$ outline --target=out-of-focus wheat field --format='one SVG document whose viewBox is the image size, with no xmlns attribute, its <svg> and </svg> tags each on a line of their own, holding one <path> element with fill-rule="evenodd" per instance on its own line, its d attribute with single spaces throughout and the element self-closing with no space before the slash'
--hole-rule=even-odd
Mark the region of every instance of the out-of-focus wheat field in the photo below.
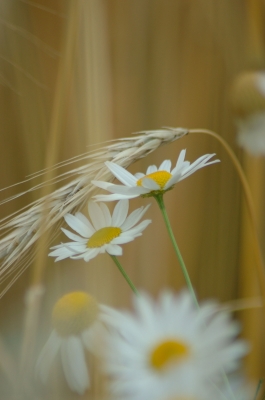
<svg viewBox="0 0 265 400">
<path fill-rule="evenodd" d="M 243 166 L 248 178 L 254 198 L 259 225 L 260 243 L 264 250 L 265 231 L 264 204 L 264 159 L 248 155 L 237 146 L 235 138 L 236 129 L 230 104 L 230 86 L 240 72 L 250 69 L 263 69 L 265 61 L 265 2 L 259 0 L 2 0 L 0 4 L 0 166 L 0 187 L 5 188 L 46 167 L 88 151 L 92 145 L 116 138 L 128 137 L 134 132 L 170 127 L 202 128 L 214 130 L 230 144 Z M 149 164 L 159 164 L 166 158 L 175 163 L 181 149 L 187 149 L 187 159 L 191 161 L 206 153 L 214 153 L 222 162 L 203 169 L 180 183 L 164 197 L 175 235 L 199 299 L 214 298 L 225 303 L 244 298 L 259 298 L 260 294 L 253 257 L 253 245 L 239 179 L 227 154 L 213 138 L 200 134 L 191 134 L 158 150 L 130 167 L 130 172 L 145 171 Z M 36 262 L 31 264 L 0 301 L 0 398 L 7 400 L 15 398 L 32 399 L 81 399 L 66 387 L 58 365 L 58 377 L 45 389 L 34 380 L 34 366 L 37 356 L 51 331 L 50 316 L 53 304 L 62 295 L 73 290 L 89 291 L 102 303 L 122 307 L 130 305 L 131 291 L 108 256 L 103 254 L 90 262 L 67 260 L 55 264 L 47 249 L 41 253 L 45 267 L 40 279 L 45 289 L 37 315 L 29 315 L 24 297 L 34 278 Z M 131 202 L 132 209 L 143 204 L 153 203 L 147 215 L 153 221 L 141 238 L 125 245 L 121 261 L 136 285 L 156 296 L 162 288 L 169 287 L 177 291 L 184 287 L 184 282 L 155 200 L 136 199 Z M 248 377 L 255 382 L 264 374 L 264 313 L 262 308 L 252 308 L 234 313 L 243 324 L 242 335 L 251 341 L 252 350 L 245 362 L 245 370 Z M 40 191 L 33 192 L 1 206 L 0 215 L 2 219 L 38 198 Z M 32 187 L 36 182 L 30 181 L 0 192 L 0 200 Z M 81 398 L 88 398 L 100 391 L 100 382 L 96 376 L 91 391 Z M 31 325 L 31 318 L 35 318 L 36 324 Z"/>
</svg>

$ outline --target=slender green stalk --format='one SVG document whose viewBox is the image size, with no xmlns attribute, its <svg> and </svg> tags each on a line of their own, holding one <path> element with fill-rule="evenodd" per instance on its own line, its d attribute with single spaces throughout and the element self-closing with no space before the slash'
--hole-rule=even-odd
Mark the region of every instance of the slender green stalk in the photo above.
<svg viewBox="0 0 265 400">
<path fill-rule="evenodd" d="M 234 400 L 236 400 L 236 398 L 231 387 L 230 382 L 227 375 L 223 369 L 222 372 L 222 378 L 225 384 L 227 389 L 230 396 L 228 397 Z"/>
<path fill-rule="evenodd" d="M 172 243 L 176 254 L 180 264 L 186 283 L 191 294 L 195 304 L 198 309 L 200 307 L 199 306 L 197 298 L 186 267 L 178 246 L 173 233 L 163 200 L 163 194 L 159 194 L 159 195 L 154 196 L 162 213 L 166 227 L 170 237 Z"/>
<path fill-rule="evenodd" d="M 254 399 L 252 400 L 257 400 L 258 395 L 259 393 L 264 380 L 262 377 L 261 380 L 260 378 L 256 389 L 256 391 L 254 397 Z M 263 398 L 264 400 L 264 397 Z"/>
<path fill-rule="evenodd" d="M 154 196 L 162 213 L 169 235 L 175 251 L 181 267 L 187 285 L 191 295 L 197 308 L 200 309 L 200 307 L 194 290 L 188 272 L 181 254 L 174 236 L 166 210 L 163 198 L 163 194 L 159 194 Z M 227 376 L 223 370 L 221 374 L 221 375 L 231 397 L 231 398 L 235 400 L 234 394 L 233 393 Z"/>
<path fill-rule="evenodd" d="M 118 260 L 116 256 L 112 255 L 110 255 L 110 256 L 116 265 L 123 276 L 127 282 L 128 284 L 136 295 L 138 296 L 139 294 L 138 290 L 136 288 L 123 268 Z"/>
</svg>

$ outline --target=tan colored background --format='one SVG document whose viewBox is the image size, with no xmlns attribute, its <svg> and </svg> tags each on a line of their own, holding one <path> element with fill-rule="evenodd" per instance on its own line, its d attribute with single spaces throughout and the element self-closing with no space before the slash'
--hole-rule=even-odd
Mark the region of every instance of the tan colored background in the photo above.
<svg viewBox="0 0 265 400">
<path fill-rule="evenodd" d="M 25 176 L 44 168 L 51 154 L 52 135 L 56 135 L 60 143 L 54 157 L 57 162 L 85 152 L 89 145 L 110 139 L 128 136 L 133 132 L 146 129 L 158 129 L 163 126 L 213 129 L 228 141 L 244 164 L 253 189 L 260 227 L 260 242 L 264 244 L 264 162 L 242 154 L 235 144 L 235 130 L 229 104 L 229 86 L 238 72 L 251 68 L 264 68 L 264 2 L 260 0 L 124 0 L 31 0 L 5 0 L 0 5 L 0 111 L 1 118 L 0 153 L 1 173 L 0 184 L 2 188 L 23 180 Z M 192 161 L 204 153 L 215 152 L 221 163 L 202 170 L 177 185 L 175 189 L 167 194 L 165 200 L 177 240 L 200 299 L 212 297 L 225 301 L 248 296 L 259 296 L 248 235 L 247 217 L 242 208 L 241 190 L 238 178 L 228 157 L 217 142 L 203 135 L 192 135 L 162 148 L 129 169 L 136 172 L 168 158 L 175 162 L 181 149 L 187 148 L 187 159 Z M 101 301 L 116 306 L 129 305 L 131 292 L 105 254 L 90 263 L 65 261 L 55 264 L 48 259 L 44 280 L 46 288 L 34 354 L 38 353 L 50 330 L 49 315 L 54 301 L 62 294 L 75 289 L 89 290 Z M 137 286 L 155 295 L 164 287 L 179 289 L 185 285 L 156 205 L 154 201 L 148 214 L 154 222 L 142 237 L 124 247 L 123 264 Z M 31 280 L 33 265 L 0 301 L 1 332 L 5 346 L 11 352 L 14 362 L 19 364 L 25 313 L 23 298 Z M 237 314 L 243 319 L 245 335 L 253 340 L 253 352 L 245 368 L 251 378 L 258 379 L 264 373 L 263 316 L 259 309 Z M 11 213 L 36 198 L 38 192 L 1 207 L 1 217 Z M 76 398 L 66 389 L 59 389 L 48 396 Z M 3 396 L 9 394 L 10 386 L 3 373 Z M 19 191 L 19 187 L 0 193 L 2 199 Z M 131 207 L 135 207 L 144 201 L 138 199 L 133 201 Z M 43 389 L 41 396 L 47 396 L 47 392 Z"/>
</svg>

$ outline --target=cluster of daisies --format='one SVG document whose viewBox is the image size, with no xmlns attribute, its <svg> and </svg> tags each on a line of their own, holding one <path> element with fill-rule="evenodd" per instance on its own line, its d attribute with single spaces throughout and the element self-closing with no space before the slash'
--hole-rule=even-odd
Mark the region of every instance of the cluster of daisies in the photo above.
<svg viewBox="0 0 265 400">
<path fill-rule="evenodd" d="M 81 395 L 90 387 L 89 370 L 86 359 L 86 352 L 101 359 L 104 373 L 110 377 L 109 391 L 114 398 L 131 400 L 192 399 L 202 400 L 223 399 L 234 400 L 222 379 L 222 374 L 234 371 L 238 368 L 240 360 L 248 350 L 245 342 L 236 338 L 239 328 L 236 322 L 232 321 L 229 314 L 219 311 L 217 304 L 212 302 L 203 303 L 199 310 L 194 306 L 192 298 L 188 292 L 184 291 L 177 295 L 170 291 L 164 291 L 156 302 L 145 293 L 134 297 L 134 311 L 130 313 L 115 310 L 107 306 L 98 304 L 96 300 L 85 292 L 70 292 L 58 300 L 53 309 L 52 319 L 54 328 L 37 361 L 37 374 L 44 384 L 48 381 L 55 359 L 60 355 L 65 378 L 71 390 Z"/>
<path fill-rule="evenodd" d="M 122 254 L 122 249 L 120 245 L 131 241 L 141 234 L 151 221 L 147 220 L 138 223 L 147 210 L 149 206 L 137 209 L 128 216 L 129 203 L 128 200 L 139 196 L 148 196 L 148 197 L 160 195 L 173 188 L 176 183 L 184 179 L 199 169 L 214 163 L 219 162 L 219 160 L 209 161 L 215 154 L 208 154 L 201 157 L 191 164 L 189 161 L 185 161 L 185 155 L 186 151 L 182 150 L 179 156 L 175 167 L 171 171 L 171 164 L 170 160 L 165 160 L 158 168 L 154 165 L 148 167 L 146 174 L 138 173 L 134 176 L 122 167 L 112 162 L 106 162 L 106 165 L 113 174 L 123 185 L 116 185 L 108 182 L 94 181 L 92 183 L 101 188 L 108 190 L 111 194 L 95 196 L 96 202 L 90 201 L 88 205 L 88 212 L 91 222 L 79 211 L 75 215 L 65 214 L 65 221 L 75 233 L 63 228 L 61 229 L 72 242 L 59 244 L 53 247 L 52 251 L 49 255 L 55 257 L 55 262 L 69 257 L 73 259 L 84 259 L 86 262 L 95 257 L 100 253 L 108 252 L 111 255 L 117 256 Z M 96 203 L 99 201 L 110 201 L 113 200 L 120 200 L 115 207 L 112 216 L 107 206 L 103 203 Z"/>
<path fill-rule="evenodd" d="M 60 355 L 64 375 L 70 389 L 82 395 L 90 386 L 87 352 L 94 356 L 100 357 L 103 371 L 109 378 L 109 390 L 112 397 L 129 400 L 201 400 L 220 399 L 236 400 L 231 387 L 228 383 L 226 374 L 236 370 L 247 349 L 246 342 L 237 339 L 239 328 L 237 323 L 231 320 L 230 315 L 223 311 L 213 302 L 202 303 L 198 308 L 189 292 L 185 290 L 177 295 L 169 291 L 162 292 L 158 300 L 153 300 L 145 292 L 140 292 L 133 297 L 134 312 L 123 312 L 101 304 L 88 294 L 83 292 L 68 293 L 55 304 L 52 315 L 53 329 L 37 361 L 37 374 L 42 382 L 46 383 L 50 376 L 55 359 Z M 139 237 L 152 220 L 141 220 L 149 206 L 141 207 L 128 214 L 129 208 L 129 199 L 139 196 L 146 197 L 162 196 L 178 182 L 184 179 L 199 169 L 219 161 L 211 160 L 214 154 L 204 155 L 192 163 L 185 160 L 185 150 L 180 153 L 175 167 L 171 170 L 171 161 L 165 160 L 158 169 L 155 165 L 148 167 L 146 174 L 140 173 L 133 175 L 113 162 L 106 162 L 107 166 L 112 173 L 123 185 L 118 185 L 106 182 L 94 181 L 95 185 L 110 192 L 110 194 L 96 196 L 95 200 L 88 203 L 89 219 L 79 211 L 75 215 L 67 214 L 64 219 L 72 231 L 62 228 L 63 233 L 71 240 L 52 247 L 50 255 L 57 261 L 67 258 L 90 260 L 101 253 L 107 253 L 115 258 L 122 254 L 122 245 Z M 112 214 L 103 201 L 118 200 Z"/>
</svg>

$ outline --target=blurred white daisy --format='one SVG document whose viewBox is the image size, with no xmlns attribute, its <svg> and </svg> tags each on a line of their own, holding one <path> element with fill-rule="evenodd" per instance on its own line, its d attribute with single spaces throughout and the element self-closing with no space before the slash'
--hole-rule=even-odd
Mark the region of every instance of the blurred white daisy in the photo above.
<svg viewBox="0 0 265 400">
<path fill-rule="evenodd" d="M 247 71 L 239 74 L 233 83 L 231 90 L 231 101 L 235 117 L 235 123 L 237 127 L 237 143 L 249 152 L 255 155 L 265 154 L 265 71 Z"/>
<path fill-rule="evenodd" d="M 128 216 L 129 200 L 118 201 L 115 207 L 112 216 L 106 204 L 102 203 L 88 202 L 88 211 L 92 224 L 89 221 L 82 213 L 78 212 L 74 215 L 66 214 L 64 218 L 67 223 L 79 236 L 66 229 L 62 228 L 65 235 L 73 241 L 68 243 L 62 243 L 51 248 L 52 252 L 48 255 L 56 257 L 55 262 L 69 257 L 73 259 L 82 259 L 88 261 L 95 257 L 100 253 L 106 252 L 114 256 L 122 255 L 122 247 L 119 245 L 132 241 L 137 237 L 142 235 L 142 231 L 148 226 L 151 220 L 145 220 L 137 225 L 149 206 L 139 208 L 134 211 Z"/>
<path fill-rule="evenodd" d="M 163 292 L 157 303 L 145 294 L 134 298 L 135 315 L 123 312 L 119 315 L 115 314 L 115 326 L 117 330 L 113 330 L 106 338 L 106 350 L 103 354 L 103 362 L 104 370 L 112 377 L 110 391 L 114 398 L 121 398 L 129 400 L 151 400 L 193 398 L 198 400 L 209 398 L 208 393 L 212 392 L 214 380 L 220 377 L 222 370 L 229 372 L 236 369 L 240 358 L 247 352 L 247 345 L 241 340 L 234 341 L 239 329 L 237 323 L 231 321 L 230 316 L 224 312 L 218 312 L 217 306 L 212 302 L 203 303 L 199 311 L 194 305 L 192 297 L 188 292 L 184 292 L 180 295 L 176 296 L 170 292 Z"/>
<path fill-rule="evenodd" d="M 118 185 L 107 182 L 97 181 L 92 181 L 93 184 L 112 193 L 111 195 L 99 195 L 95 196 L 97 201 L 107 201 L 123 199 L 130 199 L 140 196 L 147 197 L 161 194 L 173 188 L 176 183 L 186 178 L 199 169 L 218 162 L 221 160 L 215 160 L 208 162 L 215 154 L 207 154 L 199 158 L 191 164 L 189 161 L 185 161 L 186 150 L 182 150 L 179 156 L 175 167 L 171 171 L 171 160 L 164 160 L 158 169 L 155 165 L 148 166 L 146 173 L 137 173 L 133 175 L 125 169 L 117 164 L 107 161 L 105 164 L 113 174 L 123 185 Z"/>
<path fill-rule="evenodd" d="M 240 146 L 244 148 L 250 153 L 256 156 L 258 155 L 265 154 L 265 112 L 251 115 L 244 119 L 238 119 L 235 121 L 238 129 L 237 141 Z"/>
<path fill-rule="evenodd" d="M 63 370 L 65 378 L 71 390 L 81 395 L 89 388 L 90 384 L 88 369 L 86 362 L 86 350 L 93 352 L 96 344 L 96 339 L 102 330 L 101 313 L 100 307 L 94 298 L 84 292 L 72 292 L 64 296 L 58 300 L 53 309 L 52 320 L 54 328 L 42 350 L 38 358 L 36 366 L 36 373 L 44 385 L 46 383 L 51 373 L 52 367 L 56 357 L 60 356 Z"/>
</svg>

